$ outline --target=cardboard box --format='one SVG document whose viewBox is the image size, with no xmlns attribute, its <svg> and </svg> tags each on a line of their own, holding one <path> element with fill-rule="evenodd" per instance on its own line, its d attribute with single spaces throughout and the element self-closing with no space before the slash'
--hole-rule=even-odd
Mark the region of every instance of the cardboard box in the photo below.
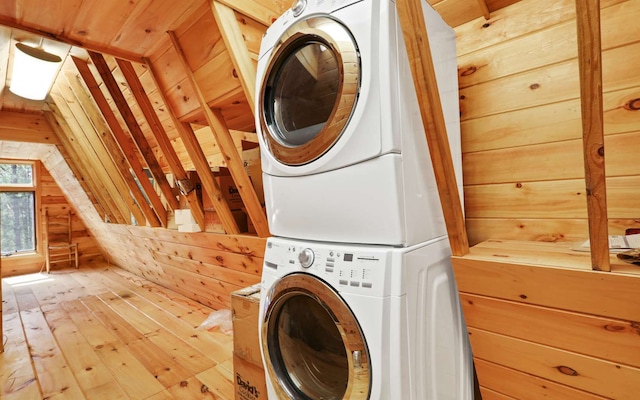
<svg viewBox="0 0 640 400">
<path fill-rule="evenodd" d="M 258 315 L 259 317 L 260 283 L 231 293 L 231 303 L 233 319 L 234 343 L 234 376 L 235 400 L 267 400 L 265 373 L 263 367 L 260 349 Z"/>
<path fill-rule="evenodd" d="M 236 400 L 267 400 L 267 395 L 265 374 L 263 368 L 245 360 L 234 354 L 234 375 L 235 397 Z"/>
<path fill-rule="evenodd" d="M 233 179 L 230 175 L 222 175 L 217 178 L 220 186 L 221 193 L 227 202 L 231 210 L 240 210 L 244 205 L 242 199 Z"/>
<path fill-rule="evenodd" d="M 262 367 L 262 361 L 260 347 L 258 327 L 258 321 L 260 294 L 260 284 L 251 286 L 231 293 L 231 301 L 233 320 L 234 342 L 234 354 L 249 362 Z"/>
</svg>

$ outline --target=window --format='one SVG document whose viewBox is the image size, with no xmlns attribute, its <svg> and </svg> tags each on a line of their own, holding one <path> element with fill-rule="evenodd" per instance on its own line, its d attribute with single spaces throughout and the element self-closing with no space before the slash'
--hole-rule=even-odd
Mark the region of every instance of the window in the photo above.
<svg viewBox="0 0 640 400">
<path fill-rule="evenodd" d="M 32 252 L 36 250 L 36 234 L 35 193 L 36 189 L 33 163 L 23 162 L 12 162 L 0 161 L 0 213 L 1 247 L 2 255 L 6 255 L 24 252 Z"/>
</svg>

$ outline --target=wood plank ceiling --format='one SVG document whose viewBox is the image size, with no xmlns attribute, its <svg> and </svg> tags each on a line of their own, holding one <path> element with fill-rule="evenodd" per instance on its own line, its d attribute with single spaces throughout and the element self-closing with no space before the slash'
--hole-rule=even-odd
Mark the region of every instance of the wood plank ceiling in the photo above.
<svg viewBox="0 0 640 400">
<path fill-rule="evenodd" d="M 240 233 L 239 227 L 211 172 L 225 166 L 235 182 L 250 220 L 259 236 L 268 236 L 268 229 L 264 212 L 243 164 L 242 150 L 257 147 L 253 111 L 255 71 L 261 37 L 269 24 L 291 5 L 292 0 L 221 0 L 210 2 L 203 0 L 108 0 L 9 0 L 0 2 L 0 118 L 10 118 L 15 112 L 33 114 L 35 118 L 45 118 L 55 132 L 69 164 L 104 220 L 126 224 L 136 221 L 140 225 L 168 227 L 168 214 L 180 208 L 190 208 L 197 224 L 204 230 L 206 222 L 202 203 L 189 188 L 197 182 L 202 184 L 204 198 L 214 207 L 225 233 Z M 7 87 L 10 81 L 14 49 L 17 42 L 43 47 L 65 60 L 46 101 L 29 101 L 12 94 Z M 485 16 L 518 0 L 428 0 L 452 27 Z M 0 140 L 22 140 L 3 131 Z"/>
</svg>

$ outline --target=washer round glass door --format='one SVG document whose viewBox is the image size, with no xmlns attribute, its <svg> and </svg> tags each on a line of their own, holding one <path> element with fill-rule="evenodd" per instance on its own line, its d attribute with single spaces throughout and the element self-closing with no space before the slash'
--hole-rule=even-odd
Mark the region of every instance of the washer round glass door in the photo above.
<svg viewBox="0 0 640 400">
<path fill-rule="evenodd" d="M 273 50 L 260 93 L 260 122 L 263 136 L 273 156 L 282 163 L 289 165 L 302 165 L 317 159 L 332 147 L 342 134 L 355 108 L 360 80 L 360 61 L 355 41 L 346 27 L 334 19 L 322 16 L 309 18 L 296 23 L 285 32 Z"/>
<path fill-rule="evenodd" d="M 262 327 L 262 345 L 265 356 L 268 375 L 277 394 L 280 399 L 319 400 L 368 399 L 371 381 L 368 352 L 363 334 L 355 317 L 339 295 L 323 281 L 305 273 L 294 273 L 281 278 L 272 288 L 266 297 L 264 317 Z"/>
</svg>

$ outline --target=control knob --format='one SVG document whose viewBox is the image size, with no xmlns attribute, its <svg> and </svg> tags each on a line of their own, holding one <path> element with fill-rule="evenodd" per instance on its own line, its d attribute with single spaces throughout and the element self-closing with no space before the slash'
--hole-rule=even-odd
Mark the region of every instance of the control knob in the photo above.
<svg viewBox="0 0 640 400">
<path fill-rule="evenodd" d="M 303 268 L 308 268 L 313 264 L 315 256 L 313 250 L 309 248 L 306 248 L 300 252 L 298 256 L 298 259 L 300 263 Z"/>
</svg>

